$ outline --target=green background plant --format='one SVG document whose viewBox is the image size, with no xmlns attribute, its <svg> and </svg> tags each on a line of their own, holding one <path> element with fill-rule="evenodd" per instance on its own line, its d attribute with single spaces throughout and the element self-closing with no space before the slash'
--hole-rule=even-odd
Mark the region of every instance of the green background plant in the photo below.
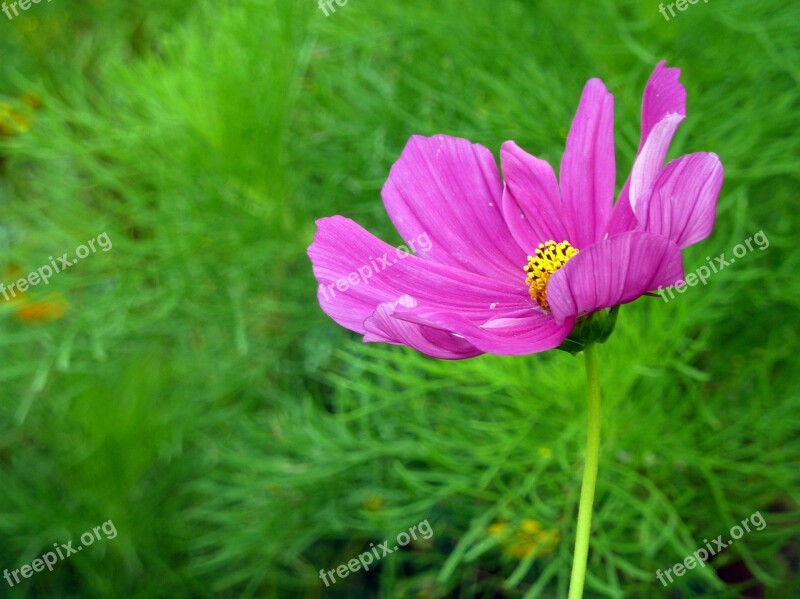
<svg viewBox="0 0 800 599">
<path fill-rule="evenodd" d="M 311 0 L 219 2 L 59 0 L 34 6 L 9 23 L 0 14 L 0 100 L 17 107 L 20 94 L 34 91 L 42 98 L 27 132 L 0 138 L 0 268 L 26 272 L 106 231 L 114 250 L 92 256 L 29 294 L 58 293 L 70 304 L 64 318 L 43 325 L 19 321 L 11 304 L 0 305 L 0 567 L 13 569 L 110 518 L 120 534 L 44 572 L 1 594 L 14 598 L 180 597 L 563 597 L 566 593 L 585 432 L 585 389 L 581 359 L 559 352 L 521 358 L 483 357 L 463 362 L 437 362 L 402 348 L 364 344 L 321 314 L 306 253 L 316 218 L 340 212 L 394 243 L 401 243 L 380 203 L 380 188 L 409 135 L 443 133 L 471 138 L 497 151 L 507 138 L 557 165 L 582 86 L 588 77 L 601 76 L 615 96 L 618 185 L 631 165 L 638 142 L 641 91 L 655 63 L 662 58 L 682 68 L 690 109 L 672 152 L 715 151 L 727 170 L 714 234 L 684 254 L 689 271 L 763 229 L 771 243 L 667 304 L 648 297 L 621 309 L 615 334 L 598 349 L 606 414 L 586 597 L 797 597 L 800 524 L 798 317 L 797 199 L 800 114 L 800 4 L 775 0 L 698 4 L 666 23 L 653 1 L 537 2 L 490 0 L 375 2 L 352 0 L 326 19 Z M 654 572 L 668 567 L 757 510 L 768 526 L 734 544 L 708 568 L 692 571 L 664 590 Z M 325 589 L 317 575 L 427 518 L 435 536 Z M 561 534 L 554 551 L 518 558 L 488 528 L 501 521 L 513 528 L 527 518 Z"/>
</svg>

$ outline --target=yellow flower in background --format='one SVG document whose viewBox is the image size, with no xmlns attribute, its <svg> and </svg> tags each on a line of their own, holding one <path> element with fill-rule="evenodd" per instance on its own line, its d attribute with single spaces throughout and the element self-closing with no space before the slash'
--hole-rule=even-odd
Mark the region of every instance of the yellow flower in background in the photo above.
<svg viewBox="0 0 800 599">
<path fill-rule="evenodd" d="M 34 92 L 27 92 L 20 96 L 17 103 L 6 101 L 0 102 L 0 136 L 10 137 L 16 135 L 30 131 L 31 111 L 41 108 L 42 104 L 41 96 Z"/>
<path fill-rule="evenodd" d="M 25 93 L 20 97 L 20 101 L 27 106 L 33 109 L 37 109 L 41 108 L 42 104 L 42 100 L 40 96 L 35 92 L 30 91 Z"/>
<path fill-rule="evenodd" d="M 552 457 L 552 451 L 550 448 L 544 447 L 540 447 L 538 450 L 538 455 L 543 458 L 547 459 L 551 457 Z"/>
<path fill-rule="evenodd" d="M 504 553 L 518 559 L 524 559 L 532 555 L 544 555 L 553 551 L 560 541 L 560 531 L 545 529 L 538 521 L 530 519 L 523 519 L 517 527 L 511 528 L 509 523 L 500 521 L 492 524 L 487 528 L 487 533 L 496 538 Z"/>
<path fill-rule="evenodd" d="M 508 524 L 504 522 L 497 522 L 490 525 L 487 530 L 491 536 L 500 537 L 505 535 L 505 532 L 508 526 Z"/>
<path fill-rule="evenodd" d="M 383 498 L 376 496 L 369 496 L 364 502 L 363 506 L 365 510 L 372 512 L 376 512 L 382 509 L 384 505 L 384 501 Z"/>
<path fill-rule="evenodd" d="M 0 102 L 0 136 L 10 137 L 18 134 L 27 132 L 30 127 L 30 122 L 28 117 L 17 110 L 9 102 Z"/>
</svg>

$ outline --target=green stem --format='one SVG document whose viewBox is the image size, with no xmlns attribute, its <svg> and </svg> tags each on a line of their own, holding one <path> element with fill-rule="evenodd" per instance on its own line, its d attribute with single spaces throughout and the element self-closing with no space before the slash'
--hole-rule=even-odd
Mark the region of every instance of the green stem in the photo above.
<svg viewBox="0 0 800 599">
<path fill-rule="evenodd" d="M 598 368 L 594 344 L 590 343 L 584 348 L 585 365 L 587 378 L 588 408 L 588 429 L 586 455 L 579 506 L 575 546 L 568 599 L 582 599 L 587 565 L 592 513 L 599 463 L 601 416 L 601 405 Z"/>
</svg>

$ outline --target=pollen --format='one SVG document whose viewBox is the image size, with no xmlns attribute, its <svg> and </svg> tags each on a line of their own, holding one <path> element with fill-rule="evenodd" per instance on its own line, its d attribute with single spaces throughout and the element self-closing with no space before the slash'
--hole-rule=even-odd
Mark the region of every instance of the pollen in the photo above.
<svg viewBox="0 0 800 599">
<path fill-rule="evenodd" d="M 548 281 L 553 274 L 562 267 L 573 257 L 580 252 L 567 241 L 558 243 L 551 240 L 544 243 L 540 243 L 535 252 L 535 256 L 528 256 L 528 264 L 523 268 L 527 274 L 526 283 L 529 287 L 530 296 L 545 310 L 549 311 L 550 307 L 547 301 L 546 291 Z"/>
</svg>

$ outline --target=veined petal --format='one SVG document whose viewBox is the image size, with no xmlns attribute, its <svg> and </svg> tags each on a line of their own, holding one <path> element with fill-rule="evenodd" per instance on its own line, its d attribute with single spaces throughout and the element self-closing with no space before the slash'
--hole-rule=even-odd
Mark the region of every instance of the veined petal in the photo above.
<svg viewBox="0 0 800 599">
<path fill-rule="evenodd" d="M 638 156 L 656 124 L 669 115 L 686 115 L 686 90 L 680 82 L 680 68 L 667 68 L 664 61 L 660 61 L 651 75 L 645 87 L 642 104 L 641 127 L 641 134 L 639 148 L 636 152 Z M 635 229 L 638 224 L 630 204 L 629 193 L 630 177 L 626 182 L 614 207 L 607 230 L 610 237 L 622 232 Z"/>
<path fill-rule="evenodd" d="M 401 253 L 368 232 L 350 219 L 336 216 L 317 220 L 318 231 L 308 252 L 318 284 L 318 297 L 321 307 L 331 318 L 344 327 L 362 334 L 366 332 L 364 321 L 374 313 L 379 304 L 398 301 L 403 295 L 410 295 L 423 306 L 437 309 L 458 311 L 467 318 L 481 323 L 499 312 L 529 307 L 532 303 L 520 273 L 509 283 L 424 260 L 412 255 Z M 498 312 L 493 311 L 493 307 L 502 306 Z"/>
<path fill-rule="evenodd" d="M 416 252 L 423 258 L 486 276 L 516 275 L 526 259 L 525 253 L 514 241 L 503 218 L 501 207 L 503 185 L 494 158 L 488 149 L 464 139 L 439 135 L 432 137 L 413 136 L 408 142 L 399 159 L 394 165 L 382 192 L 385 207 L 396 228 L 405 240 L 426 233 L 431 241 L 429 249 Z"/>
<path fill-rule="evenodd" d="M 547 296 L 554 319 L 558 322 L 597 310 L 630 302 L 647 292 L 662 286 L 671 286 L 683 277 L 682 259 L 680 251 L 674 243 L 663 237 L 639 231 L 630 231 L 602 241 L 582 250 L 550 278 L 547 289 Z"/>
<path fill-rule="evenodd" d="M 680 68 L 666 68 L 666 61 L 661 60 L 657 65 L 647 83 L 643 94 L 642 113 L 642 127 L 640 145 L 640 151 L 654 126 L 665 117 L 672 114 L 686 115 L 686 91 L 680 80 Z"/>
<path fill-rule="evenodd" d="M 586 84 L 567 139 L 566 149 L 561 164 L 560 179 L 564 217 L 569 233 L 568 240 L 575 246 L 581 248 L 586 247 L 603 237 L 613 206 L 615 182 L 614 125 L 614 98 L 599 79 L 592 79 Z"/>
<path fill-rule="evenodd" d="M 552 316 L 531 307 L 496 315 L 480 325 L 456 312 L 439 312 L 430 310 L 410 309 L 398 309 L 394 316 L 412 322 L 434 324 L 445 329 L 456 331 L 471 344 L 481 351 L 498 355 L 522 355 L 550 350 L 559 346 L 571 331 L 574 325 L 574 318 L 567 318 L 561 323 L 556 323 Z"/>
<path fill-rule="evenodd" d="M 380 304 L 373 315 L 367 318 L 364 324 L 367 333 L 363 337 L 364 342 L 383 342 L 398 345 L 405 345 L 425 354 L 436 358 L 453 360 L 474 357 L 483 353 L 462 337 L 444 329 L 410 322 L 393 317 L 399 306 L 410 308 L 416 307 L 418 302 L 409 296 L 403 296 L 396 302 L 388 302 Z"/>
<path fill-rule="evenodd" d="M 561 217 L 562 208 L 560 194 L 555 174 L 549 163 L 530 155 L 512 141 L 504 143 L 501 149 L 501 163 L 505 184 L 502 203 L 503 214 L 507 224 L 518 245 L 528 254 L 533 254 L 538 244 L 551 240 L 564 241 L 568 234 Z"/>
<path fill-rule="evenodd" d="M 712 153 L 696 153 L 684 156 L 668 164 L 654 185 L 654 189 L 648 198 L 637 203 L 634 209 L 637 219 L 644 230 L 666 237 L 676 243 L 681 249 L 705 239 L 712 231 L 715 219 L 717 200 L 723 182 L 724 172 L 719 157 Z"/>
<path fill-rule="evenodd" d="M 646 201 L 652 191 L 655 182 L 664 167 L 665 158 L 675 132 L 685 117 L 681 115 L 670 115 L 665 117 L 654 126 L 649 136 L 635 162 L 631 173 L 629 198 L 631 207 L 635 215 L 638 201 Z"/>
</svg>

